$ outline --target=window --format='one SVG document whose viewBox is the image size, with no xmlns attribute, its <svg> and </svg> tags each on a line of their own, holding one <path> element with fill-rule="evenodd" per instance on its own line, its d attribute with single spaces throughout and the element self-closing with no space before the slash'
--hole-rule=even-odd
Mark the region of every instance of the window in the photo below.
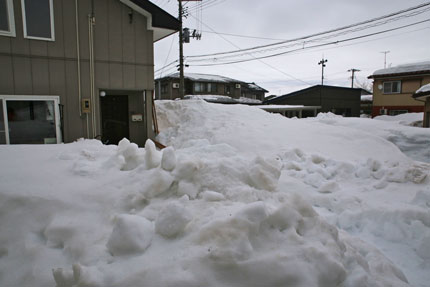
<svg viewBox="0 0 430 287">
<path fill-rule="evenodd" d="M 408 110 L 390 110 L 389 113 L 391 116 L 395 116 L 396 115 L 408 113 Z"/>
<path fill-rule="evenodd" d="M 59 112 L 58 97 L 54 96 L 0 96 L 0 102 L 2 110 L 0 114 L 0 143 L 13 144 L 40 144 L 61 143 L 61 136 Z"/>
<path fill-rule="evenodd" d="M 195 83 L 194 84 L 194 91 L 197 92 L 203 92 L 204 88 L 203 86 L 205 85 L 202 83 L 197 82 Z"/>
<path fill-rule="evenodd" d="M 14 15 L 13 4 L 13 0 L 0 0 L 0 35 L 7 36 L 15 36 L 15 28 Z"/>
<path fill-rule="evenodd" d="M 225 88 L 225 94 L 229 95 L 231 91 L 231 89 L 229 85 L 226 85 Z"/>
<path fill-rule="evenodd" d="M 207 86 L 207 91 L 212 93 L 216 93 L 217 91 L 217 84 L 215 83 L 208 83 Z"/>
<path fill-rule="evenodd" d="M 166 92 L 167 94 L 167 89 L 168 85 L 167 84 L 163 84 L 162 86 L 161 84 L 161 93 L 165 94 Z"/>
<path fill-rule="evenodd" d="M 401 91 L 401 82 L 399 81 L 392 81 L 390 82 L 384 82 L 383 85 L 383 93 L 386 94 L 400 93 Z"/>
<path fill-rule="evenodd" d="M 23 21 L 24 35 L 25 38 L 41 40 L 48 40 L 55 41 L 54 29 L 53 0 L 21 0 L 22 6 Z"/>
</svg>

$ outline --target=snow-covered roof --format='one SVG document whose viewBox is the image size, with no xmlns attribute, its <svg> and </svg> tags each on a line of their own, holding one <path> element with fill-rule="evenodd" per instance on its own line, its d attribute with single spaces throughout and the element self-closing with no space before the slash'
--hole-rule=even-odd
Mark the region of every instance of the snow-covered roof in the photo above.
<svg viewBox="0 0 430 287">
<path fill-rule="evenodd" d="M 188 73 L 184 74 L 184 79 L 189 79 L 195 81 L 200 81 L 219 82 L 233 82 L 244 83 L 241 81 L 226 77 L 217 75 L 206 74 L 194 73 Z M 174 73 L 167 76 L 165 77 L 168 78 L 179 78 L 179 73 Z"/>
<path fill-rule="evenodd" d="M 216 95 L 187 95 L 186 94 L 185 99 L 197 100 L 204 100 L 208 102 L 219 103 L 245 104 L 260 104 L 263 102 L 262 101 L 255 99 L 241 97 L 238 99 L 231 98 L 230 96 Z"/>
<path fill-rule="evenodd" d="M 231 78 L 222 76 L 209 74 L 193 73 L 184 73 L 184 78 L 192 81 L 201 82 L 209 82 L 230 83 L 239 83 L 252 90 L 262 91 L 264 92 L 268 92 L 268 91 L 254 83 L 246 83 L 246 82 Z M 166 77 L 163 78 L 179 78 L 179 73 L 177 72 L 166 76 Z M 158 80 L 160 79 L 155 79 Z"/>
<path fill-rule="evenodd" d="M 361 101 L 371 101 L 369 102 L 373 101 L 373 95 L 362 95 L 361 97 Z"/>
<path fill-rule="evenodd" d="M 427 84 L 423 86 L 415 92 L 418 94 L 419 93 L 429 92 L 430 90 L 430 84 Z"/>
<path fill-rule="evenodd" d="M 319 106 L 313 106 L 295 105 L 256 105 L 258 106 L 253 106 L 262 109 L 266 111 L 284 111 L 295 110 L 293 111 L 300 110 L 313 110 L 322 108 Z"/>
<path fill-rule="evenodd" d="M 415 98 L 425 97 L 429 97 L 430 95 L 430 83 L 425 85 L 424 85 L 419 89 L 417 90 L 413 96 Z"/>
<path fill-rule="evenodd" d="M 410 73 L 429 72 L 430 74 L 430 61 L 426 61 L 424 62 L 405 64 L 393 67 L 378 70 L 374 72 L 372 76 L 368 78 L 372 78 L 384 75 L 388 75 L 405 74 Z"/>
</svg>

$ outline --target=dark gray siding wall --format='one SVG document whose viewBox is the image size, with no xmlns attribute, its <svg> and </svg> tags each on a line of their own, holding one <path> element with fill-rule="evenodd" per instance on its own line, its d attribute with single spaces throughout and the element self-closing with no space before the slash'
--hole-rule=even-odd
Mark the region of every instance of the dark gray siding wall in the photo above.
<svg viewBox="0 0 430 287">
<path fill-rule="evenodd" d="M 311 106 L 321 106 L 321 112 L 330 112 L 336 109 L 350 109 L 351 112 L 351 116 L 360 116 L 360 103 L 361 93 L 359 89 L 343 89 L 328 87 L 324 87 L 323 89 L 317 88 L 306 90 L 293 96 L 277 99 L 270 101 L 270 104 L 300 105 Z"/>
<path fill-rule="evenodd" d="M 86 115 L 79 116 L 77 46 L 75 12 L 75 0 L 54 0 L 55 41 L 30 40 L 23 38 L 23 26 L 20 0 L 13 0 L 16 30 L 16 37 L 0 36 L 0 95 L 60 95 L 60 102 L 64 107 L 64 141 L 69 142 L 86 135 Z M 134 91 L 153 90 L 153 32 L 147 30 L 147 19 L 116 0 L 94 0 L 95 23 L 94 30 L 95 84 L 97 119 L 99 119 L 99 90 L 113 90 Z M 88 15 L 91 11 L 91 0 L 79 0 L 79 48 L 81 60 L 81 84 L 82 98 L 90 98 L 90 81 Z M 129 12 L 134 14 L 130 24 Z M 97 120 L 98 130 L 98 134 L 100 130 L 100 122 Z"/>
</svg>

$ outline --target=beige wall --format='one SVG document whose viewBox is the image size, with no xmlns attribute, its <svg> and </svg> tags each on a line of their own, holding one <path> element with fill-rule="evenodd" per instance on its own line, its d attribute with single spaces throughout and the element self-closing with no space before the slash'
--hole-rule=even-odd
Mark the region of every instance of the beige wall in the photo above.
<svg viewBox="0 0 430 287">
<path fill-rule="evenodd" d="M 64 136 L 66 143 L 87 135 L 85 115 L 79 116 L 77 43 L 75 13 L 75 1 L 69 0 L 54 0 L 55 41 L 32 40 L 23 38 L 23 27 L 21 11 L 21 0 L 13 0 L 16 31 L 16 37 L 0 36 L 0 94 L 7 95 L 60 95 L 60 102 L 64 107 Z M 95 82 L 97 126 L 97 133 L 100 133 L 99 91 L 106 90 L 138 91 L 153 90 L 153 32 L 148 30 L 146 26 L 146 18 L 134 11 L 132 23 L 128 15 L 131 9 L 117 0 L 94 0 L 95 8 L 94 43 L 95 69 Z M 80 64 L 82 98 L 90 98 L 89 42 L 88 31 L 88 15 L 91 11 L 91 0 L 79 0 L 79 50 L 81 59 Z"/>
<path fill-rule="evenodd" d="M 422 77 L 406 78 L 395 78 L 375 79 L 373 87 L 374 94 L 373 95 L 373 105 L 376 106 L 422 106 L 424 103 L 417 101 L 412 98 L 412 94 L 417 90 L 423 85 L 430 83 L 430 76 L 420 76 Z M 401 82 L 401 94 L 383 94 L 383 91 L 378 88 L 379 85 L 383 85 L 383 82 L 390 81 L 398 81 L 399 79 Z"/>
</svg>

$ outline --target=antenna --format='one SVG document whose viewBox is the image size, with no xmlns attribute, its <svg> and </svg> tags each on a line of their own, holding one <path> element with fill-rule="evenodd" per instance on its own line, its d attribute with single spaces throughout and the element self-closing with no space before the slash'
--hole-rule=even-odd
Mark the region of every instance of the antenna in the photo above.
<svg viewBox="0 0 430 287">
<path fill-rule="evenodd" d="M 384 55 L 384 70 L 386 67 L 386 57 L 387 53 L 390 53 L 390 51 L 383 51 L 379 53 L 383 53 Z"/>
</svg>

